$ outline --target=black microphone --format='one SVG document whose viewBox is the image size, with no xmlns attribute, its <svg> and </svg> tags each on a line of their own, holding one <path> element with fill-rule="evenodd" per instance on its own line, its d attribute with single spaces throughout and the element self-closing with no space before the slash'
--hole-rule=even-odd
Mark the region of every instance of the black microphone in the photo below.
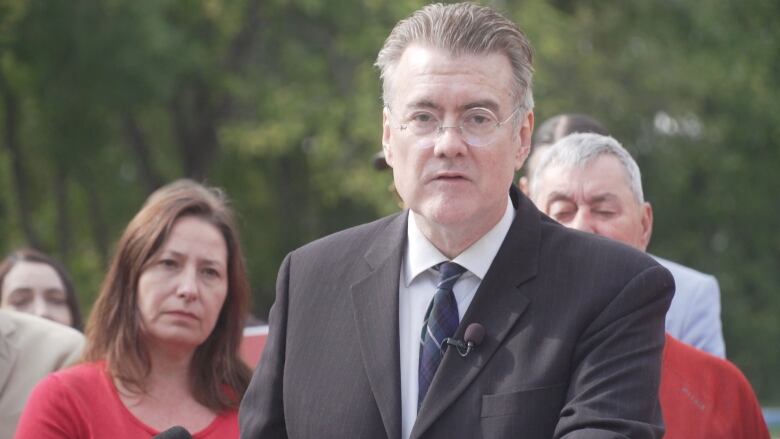
<svg viewBox="0 0 780 439">
<path fill-rule="evenodd" d="M 455 346 L 458 352 L 462 357 L 466 357 L 470 353 L 472 349 L 480 345 L 484 339 L 485 331 L 484 327 L 478 323 L 473 323 L 468 325 L 464 333 L 464 337 L 463 341 L 452 338 L 447 338 L 443 341 L 448 345 Z"/>
<path fill-rule="evenodd" d="M 174 426 L 154 436 L 152 439 L 192 439 L 192 436 L 187 430 L 180 426 Z"/>
</svg>

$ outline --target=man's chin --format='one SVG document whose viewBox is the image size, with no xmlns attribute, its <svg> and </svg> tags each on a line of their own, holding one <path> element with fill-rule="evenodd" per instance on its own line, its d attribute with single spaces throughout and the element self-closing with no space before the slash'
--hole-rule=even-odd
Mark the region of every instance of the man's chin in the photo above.
<svg viewBox="0 0 780 439">
<path fill-rule="evenodd" d="M 466 225 L 473 220 L 476 213 L 474 207 L 476 205 L 465 196 L 449 196 L 447 197 L 439 197 L 422 205 L 420 209 L 413 209 L 417 215 L 417 219 L 422 219 L 430 224 L 434 224 L 441 227 L 449 227 L 458 228 Z"/>
</svg>

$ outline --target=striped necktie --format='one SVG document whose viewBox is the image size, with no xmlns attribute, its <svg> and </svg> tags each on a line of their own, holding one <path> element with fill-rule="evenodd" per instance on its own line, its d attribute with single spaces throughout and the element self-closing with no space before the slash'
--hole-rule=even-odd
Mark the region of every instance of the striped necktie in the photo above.
<svg viewBox="0 0 780 439">
<path fill-rule="evenodd" d="M 418 410 L 422 403 L 445 351 L 442 345 L 446 339 L 454 334 L 459 324 L 459 317 L 457 303 L 452 289 L 457 280 L 464 273 L 465 268 L 453 262 L 444 262 L 435 267 L 439 272 L 439 278 L 436 292 L 428 308 L 421 333 L 418 384 Z"/>
</svg>

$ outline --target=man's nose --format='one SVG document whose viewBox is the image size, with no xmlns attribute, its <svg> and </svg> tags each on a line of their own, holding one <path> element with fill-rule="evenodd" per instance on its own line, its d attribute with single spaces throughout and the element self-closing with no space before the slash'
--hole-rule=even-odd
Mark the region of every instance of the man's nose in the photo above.
<svg viewBox="0 0 780 439">
<path fill-rule="evenodd" d="M 438 156 L 453 157 L 465 154 L 468 146 L 463 137 L 462 129 L 458 126 L 441 126 L 436 132 L 436 137 L 434 147 L 434 153 Z"/>
<path fill-rule="evenodd" d="M 573 220 L 569 225 L 569 227 L 585 232 L 590 233 L 597 234 L 596 224 L 593 220 L 592 216 L 584 209 L 579 209 Z"/>
</svg>

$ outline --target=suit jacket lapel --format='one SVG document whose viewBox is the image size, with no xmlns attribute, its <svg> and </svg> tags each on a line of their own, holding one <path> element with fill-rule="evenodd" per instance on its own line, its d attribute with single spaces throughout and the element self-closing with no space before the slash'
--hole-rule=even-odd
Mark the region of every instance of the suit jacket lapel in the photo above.
<svg viewBox="0 0 780 439">
<path fill-rule="evenodd" d="M 513 201 L 518 207 L 514 221 L 488 272 L 482 282 L 455 335 L 457 339 L 462 339 L 466 327 L 472 323 L 481 323 L 485 329 L 485 337 L 481 345 L 464 358 L 459 355 L 456 349 L 448 349 L 435 376 L 425 400 L 421 407 L 411 435 L 412 438 L 419 437 L 439 416 L 473 381 L 503 342 L 520 316 L 530 303 L 530 299 L 520 291 L 520 285 L 536 276 L 540 245 L 540 214 L 529 200 L 513 189 L 511 193 Z"/>
<path fill-rule="evenodd" d="M 377 233 L 378 238 L 365 254 L 365 259 L 369 267 L 369 273 L 352 286 L 352 301 L 359 343 L 365 368 L 388 438 L 398 438 L 401 434 L 401 410 L 399 332 L 398 324 L 399 302 L 398 296 L 400 271 L 406 237 L 407 214 L 405 210 L 389 223 L 386 229 Z"/>
</svg>

